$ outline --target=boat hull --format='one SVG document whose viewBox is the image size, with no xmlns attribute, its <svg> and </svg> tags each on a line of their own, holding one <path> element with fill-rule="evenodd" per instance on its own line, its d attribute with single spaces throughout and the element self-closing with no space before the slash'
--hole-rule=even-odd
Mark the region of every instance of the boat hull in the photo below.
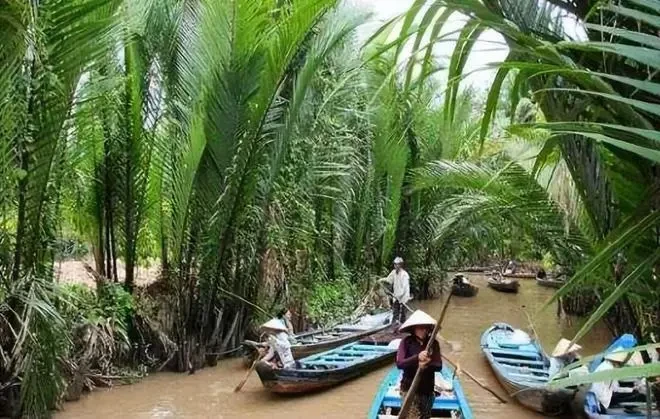
<svg viewBox="0 0 660 419">
<path fill-rule="evenodd" d="M 518 293 L 520 285 L 517 280 L 512 280 L 498 281 L 492 278 L 488 280 L 488 286 L 493 289 L 500 292 L 509 293 Z"/>
<path fill-rule="evenodd" d="M 557 289 L 562 287 L 564 285 L 564 281 L 560 281 L 551 279 L 544 279 L 536 278 L 536 280 L 537 284 L 544 287 L 555 288 Z"/>
<path fill-rule="evenodd" d="M 457 377 L 453 374 L 453 370 L 446 365 L 441 372 L 436 372 L 436 378 L 441 377 L 446 381 L 452 383 L 452 391 L 443 392 L 441 395 L 437 393 L 433 404 L 432 417 L 450 417 L 464 419 L 473 419 L 474 417 L 460 383 Z M 367 416 L 368 419 L 379 419 L 379 417 L 387 417 L 388 413 L 392 417 L 396 417 L 399 413 L 402 402 L 402 398 L 398 391 L 398 385 L 401 373 L 396 367 L 393 367 L 382 381 L 372 403 L 371 407 Z"/>
<path fill-rule="evenodd" d="M 475 286 L 470 284 L 471 285 L 461 285 L 463 286 L 452 285 L 452 294 L 456 296 L 463 297 L 473 297 L 477 295 L 479 288 Z"/>
<path fill-rule="evenodd" d="M 275 369 L 265 362 L 259 362 L 255 368 L 265 388 L 275 393 L 286 394 L 300 394 L 314 392 L 329 388 L 366 374 L 393 361 L 398 347 L 389 345 L 390 341 L 403 337 L 391 328 L 357 342 L 347 344 L 325 352 L 300 359 L 294 368 Z"/>
<path fill-rule="evenodd" d="M 502 323 L 496 323 L 484 332 L 481 339 L 482 350 L 492 368 L 497 379 L 508 394 L 525 407 L 548 416 L 558 416 L 570 408 L 570 404 L 576 393 L 574 390 L 560 389 L 550 389 L 547 385 L 549 360 L 538 343 L 533 342 L 515 347 L 506 347 L 505 342 L 505 336 L 515 330 L 510 325 Z"/>
<path fill-rule="evenodd" d="M 526 272 L 524 273 L 503 273 L 502 276 L 510 278 L 528 279 L 532 279 L 536 277 L 536 273 Z"/>
<path fill-rule="evenodd" d="M 316 392 L 333 387 L 366 374 L 371 371 L 394 361 L 395 351 L 354 367 L 338 370 L 317 371 L 291 370 L 277 370 L 272 368 L 263 362 L 259 362 L 256 368 L 262 383 L 269 391 L 280 394 L 299 394 Z"/>
</svg>

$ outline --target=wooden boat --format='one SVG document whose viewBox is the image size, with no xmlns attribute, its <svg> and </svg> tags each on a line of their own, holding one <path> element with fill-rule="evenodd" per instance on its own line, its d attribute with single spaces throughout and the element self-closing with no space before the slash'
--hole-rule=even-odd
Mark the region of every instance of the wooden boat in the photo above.
<svg viewBox="0 0 660 419">
<path fill-rule="evenodd" d="M 550 278 L 540 278 L 536 277 L 536 283 L 541 286 L 553 288 L 560 288 L 566 283 L 562 280 L 561 280 Z"/>
<path fill-rule="evenodd" d="M 497 291 L 508 293 L 518 293 L 520 285 L 518 280 L 512 279 L 499 279 L 492 277 L 487 280 L 488 282 L 488 286 L 492 288 Z"/>
<path fill-rule="evenodd" d="M 454 284 L 451 291 L 453 295 L 463 297 L 472 297 L 477 295 L 479 289 L 477 286 L 470 284 L 459 284 L 461 285 Z"/>
<path fill-rule="evenodd" d="M 294 368 L 273 369 L 269 364 L 262 362 L 257 363 L 256 369 L 264 387 L 275 393 L 302 394 L 322 390 L 363 375 L 381 366 L 392 362 L 398 347 L 398 343 L 389 344 L 394 340 L 399 339 L 405 335 L 396 334 L 392 328 L 378 334 L 367 337 L 357 342 L 350 343 L 328 351 L 300 359 Z"/>
<path fill-rule="evenodd" d="M 509 278 L 530 279 L 536 278 L 536 274 L 531 272 L 520 272 L 518 273 L 502 273 L 502 276 Z"/>
<path fill-rule="evenodd" d="M 655 411 L 651 411 L 651 416 L 648 416 L 647 406 L 646 401 L 613 403 L 609 407 L 606 413 L 599 413 L 599 403 L 594 393 L 589 390 L 585 396 L 584 405 L 584 412 L 586 417 L 590 419 L 616 419 L 651 418 L 656 419 L 660 418 L 660 410 L 654 405 Z M 604 355 L 618 348 L 627 349 L 633 348 L 637 343 L 635 336 L 628 334 L 624 334 L 618 338 L 602 353 L 590 363 L 589 369 L 592 373 L 603 361 Z M 620 380 L 620 385 L 626 385 L 626 383 Z"/>
<path fill-rule="evenodd" d="M 391 326 L 392 315 L 392 311 L 385 311 L 372 315 L 366 314 L 356 321 L 340 324 L 331 328 L 312 331 L 294 335 L 296 343 L 292 344 L 291 348 L 294 359 L 298 359 L 337 347 L 347 343 L 355 341 L 387 329 Z M 254 357 L 257 347 L 265 345 L 261 343 L 247 340 L 242 343 L 248 354 L 249 357 Z"/>
<path fill-rule="evenodd" d="M 575 394 L 575 390 L 561 389 L 550 389 L 547 385 L 549 377 L 548 371 L 549 359 L 536 340 L 520 346 L 509 341 L 514 331 L 513 327 L 504 323 L 496 323 L 483 333 L 481 340 L 481 348 L 492 368 L 496 377 L 508 394 L 524 406 L 547 416 L 556 416 L 562 414 L 568 407 Z"/>
<path fill-rule="evenodd" d="M 437 418 L 449 417 L 459 419 L 472 419 L 474 416 L 471 410 L 458 378 L 454 376 L 453 369 L 445 365 L 441 372 L 436 372 L 436 383 L 440 379 L 447 383 L 451 383 L 450 389 L 444 391 L 436 392 L 436 396 L 433 404 L 432 417 Z M 395 419 L 398 415 L 403 401 L 399 391 L 399 385 L 401 377 L 401 371 L 394 366 L 381 383 L 372 404 L 367 417 L 369 419 Z"/>
</svg>

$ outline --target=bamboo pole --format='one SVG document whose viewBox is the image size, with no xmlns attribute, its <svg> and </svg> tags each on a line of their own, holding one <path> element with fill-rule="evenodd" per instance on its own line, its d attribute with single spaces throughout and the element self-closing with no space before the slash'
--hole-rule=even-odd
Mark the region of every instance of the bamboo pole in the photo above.
<svg viewBox="0 0 660 419">
<path fill-rule="evenodd" d="M 418 367 L 411 385 L 404 400 L 399 413 L 398 418 L 405 419 L 407 416 L 411 406 L 412 396 L 415 392 L 421 378 L 421 372 L 424 367 Z M 426 350 L 430 357 L 433 345 L 435 338 L 439 331 L 451 299 L 452 294 L 449 293 L 443 307 L 439 318 L 436 323 L 427 343 Z"/>
<path fill-rule="evenodd" d="M 505 399 L 478 379 L 467 370 L 461 368 L 461 372 L 465 373 L 465 375 L 482 388 L 490 393 L 502 403 L 505 404 L 507 403 L 507 400 Z M 455 370 L 456 375 L 457 366 L 455 362 L 454 362 L 446 356 L 442 354 L 442 358 L 450 364 Z"/>
</svg>

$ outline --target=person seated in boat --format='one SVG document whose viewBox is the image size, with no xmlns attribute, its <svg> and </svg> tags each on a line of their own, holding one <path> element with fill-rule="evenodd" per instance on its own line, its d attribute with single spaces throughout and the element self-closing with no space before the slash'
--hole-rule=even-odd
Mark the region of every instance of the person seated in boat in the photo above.
<svg viewBox="0 0 660 419">
<path fill-rule="evenodd" d="M 403 323 L 406 318 L 406 309 L 405 304 L 411 300 L 410 291 L 410 278 L 408 273 L 403 268 L 403 259 L 400 257 L 396 257 L 393 262 L 394 268 L 386 278 L 381 278 L 379 282 L 388 284 L 392 286 L 392 294 L 394 298 L 392 305 L 393 315 L 393 322 Z"/>
<path fill-rule="evenodd" d="M 459 273 L 454 276 L 453 281 L 454 285 L 461 287 L 467 286 L 471 285 L 471 284 L 468 278 L 466 278 L 464 274 L 460 273 Z"/>
<path fill-rule="evenodd" d="M 599 407 L 600 413 L 606 413 L 610 405 L 615 405 L 624 402 L 642 402 L 646 400 L 644 394 L 646 390 L 642 380 L 635 381 L 632 386 L 623 386 L 616 380 L 596 382 L 591 385 L 590 390 L 596 397 L 599 403 Z M 621 367 L 630 361 L 630 354 L 626 352 L 625 353 L 622 348 L 618 348 L 605 355 L 604 359 L 594 371 L 599 372 L 606 371 Z"/>
<path fill-rule="evenodd" d="M 542 279 L 542 280 L 547 278 L 547 275 L 544 269 L 542 268 L 540 268 L 537 273 L 536 276 L 537 279 Z"/>
<path fill-rule="evenodd" d="M 262 331 L 268 334 L 268 348 L 267 353 L 265 347 L 259 350 L 261 356 L 263 356 L 262 361 L 268 363 L 273 369 L 288 368 L 295 367 L 295 362 L 292 354 L 291 347 L 288 337 L 288 331 L 283 322 L 276 318 L 270 320 L 261 326 Z"/>
<path fill-rule="evenodd" d="M 429 340 L 431 332 L 435 325 L 435 321 L 431 316 L 420 310 L 416 310 L 410 317 L 399 329 L 399 333 L 407 333 L 411 334 L 401 340 L 396 356 L 396 366 L 403 371 L 400 387 L 401 394 L 404 399 L 411 385 L 418 368 L 422 368 L 421 378 L 413 396 L 412 405 L 408 418 L 430 419 L 435 395 L 435 372 L 442 370 L 442 361 L 439 343 L 434 339 L 431 355 L 425 350 Z"/>
<path fill-rule="evenodd" d="M 516 270 L 516 264 L 514 260 L 510 260 L 508 263 L 504 273 L 505 274 L 509 275 L 510 274 L 514 274 Z"/>
<path fill-rule="evenodd" d="M 575 344 L 571 345 L 571 341 L 562 337 L 555 347 L 551 355 L 548 373 L 549 377 L 552 377 L 561 371 L 566 366 L 577 361 L 579 358 L 579 351 L 583 348 L 579 345 Z"/>
</svg>

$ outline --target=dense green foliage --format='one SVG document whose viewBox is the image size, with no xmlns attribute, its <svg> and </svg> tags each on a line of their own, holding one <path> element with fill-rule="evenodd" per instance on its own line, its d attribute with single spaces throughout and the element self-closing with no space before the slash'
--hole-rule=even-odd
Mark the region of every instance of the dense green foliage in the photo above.
<svg viewBox="0 0 660 419">
<path fill-rule="evenodd" d="M 365 17 L 330 0 L 253 1 L 105 0 L 0 1 L 0 260 L 0 402 L 37 417 L 56 405 L 67 387 L 90 386 L 119 366 L 160 365 L 187 371 L 202 367 L 212 355 L 236 347 L 250 330 L 251 321 L 272 315 L 272 307 L 284 304 L 309 321 L 327 323 L 350 313 L 397 254 L 405 257 L 416 297 L 433 296 L 448 266 L 497 262 L 512 257 L 541 260 L 547 268 L 559 267 L 576 275 L 557 295 L 568 298 L 585 288 L 596 290 L 600 305 L 577 338 L 604 315 L 613 331 L 633 331 L 647 339 L 657 338 L 660 313 L 657 272 L 660 231 L 658 149 L 658 76 L 658 0 L 631 0 L 618 4 L 587 2 L 468 0 L 415 1 L 409 12 L 379 30 L 364 46 L 357 44 L 356 29 Z M 487 27 L 501 33 L 509 50 L 486 96 L 462 84 L 468 56 Z M 53 260 L 81 257 L 89 253 L 97 289 L 53 286 Z M 155 260 L 160 266 L 159 278 L 145 290 L 136 290 L 136 267 Z M 564 33 L 561 9 L 575 17 L 586 38 L 577 42 Z M 455 36 L 450 62 L 436 59 L 433 47 Z M 467 18 L 466 25 L 453 34 L 442 31 L 457 10 Z M 449 71 L 446 84 L 434 75 L 442 69 Z"/>
</svg>

